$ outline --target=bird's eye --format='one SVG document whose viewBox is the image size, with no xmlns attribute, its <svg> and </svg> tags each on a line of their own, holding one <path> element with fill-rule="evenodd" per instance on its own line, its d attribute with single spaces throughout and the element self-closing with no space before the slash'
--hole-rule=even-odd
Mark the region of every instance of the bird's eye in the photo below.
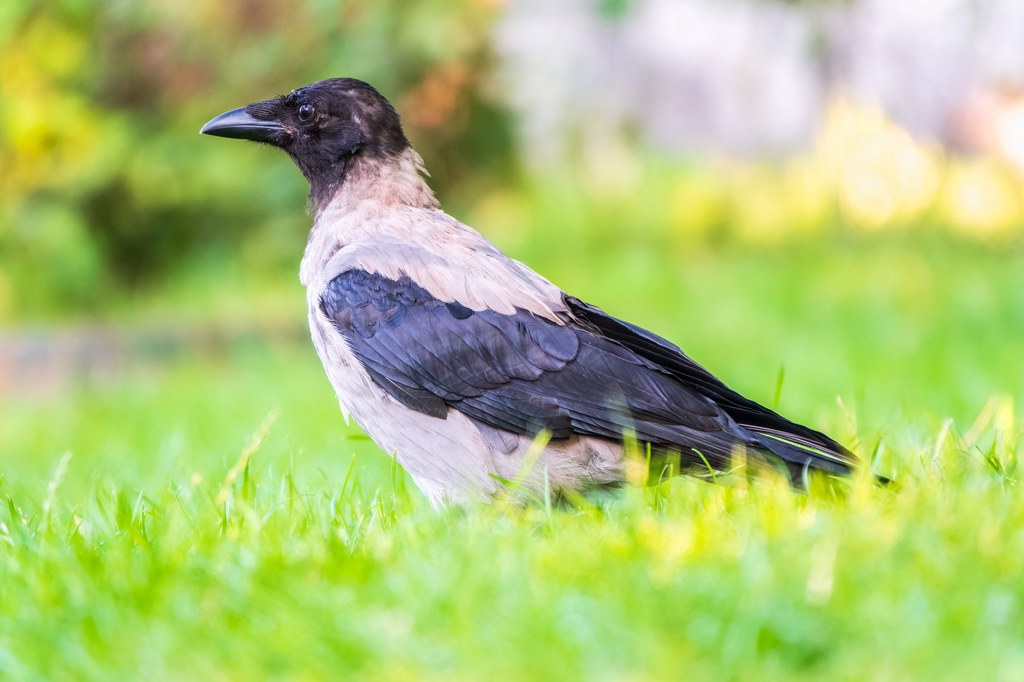
<svg viewBox="0 0 1024 682">
<path fill-rule="evenodd" d="M 301 104 L 298 109 L 298 114 L 299 120 L 304 122 L 309 121 L 313 117 L 314 113 L 314 109 L 311 105 L 307 104 Z"/>
</svg>

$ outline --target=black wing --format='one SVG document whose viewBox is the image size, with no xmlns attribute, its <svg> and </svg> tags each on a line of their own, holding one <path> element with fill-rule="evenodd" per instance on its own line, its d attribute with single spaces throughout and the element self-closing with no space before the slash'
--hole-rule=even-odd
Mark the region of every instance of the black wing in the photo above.
<svg viewBox="0 0 1024 682">
<path fill-rule="evenodd" d="M 766 410 L 730 391 L 668 342 L 568 297 L 566 301 L 580 323 L 568 318 L 562 327 L 521 309 L 512 316 L 440 301 L 405 275 L 397 280 L 359 270 L 348 270 L 331 281 L 321 297 L 321 309 L 341 333 L 377 384 L 407 407 L 443 419 L 451 408 L 496 428 L 531 436 L 546 428 L 557 439 L 579 434 L 619 441 L 628 430 L 657 449 L 679 451 L 686 462 L 726 467 L 737 442 L 779 454 L 783 459 L 804 466 L 818 466 L 817 458 L 803 450 L 797 455 L 763 440 L 771 423 L 755 433 L 743 428 L 718 401 L 744 415 Z"/>
<path fill-rule="evenodd" d="M 669 341 L 642 328 L 609 315 L 602 310 L 566 294 L 564 301 L 578 321 L 585 326 L 633 351 L 676 379 L 692 387 L 715 402 L 740 425 L 758 435 L 764 446 L 790 462 L 803 463 L 809 454 L 813 458 L 809 465 L 838 473 L 847 473 L 857 462 L 856 455 L 825 434 L 794 422 L 755 402 L 744 397 L 731 389 Z"/>
</svg>

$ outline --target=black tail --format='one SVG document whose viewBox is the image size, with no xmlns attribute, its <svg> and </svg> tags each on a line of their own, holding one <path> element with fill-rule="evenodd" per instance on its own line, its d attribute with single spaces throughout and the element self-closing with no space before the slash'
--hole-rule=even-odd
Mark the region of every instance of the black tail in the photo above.
<svg viewBox="0 0 1024 682">
<path fill-rule="evenodd" d="M 773 453 L 782 460 L 796 485 L 805 483 L 807 470 L 817 470 L 836 475 L 848 475 L 859 461 L 855 454 L 825 434 L 792 421 L 732 390 L 672 343 L 644 329 L 613 317 L 598 308 L 566 295 L 564 301 L 577 320 L 609 339 L 631 350 L 677 380 L 713 401 L 739 425 L 751 434 L 750 446 Z"/>
</svg>

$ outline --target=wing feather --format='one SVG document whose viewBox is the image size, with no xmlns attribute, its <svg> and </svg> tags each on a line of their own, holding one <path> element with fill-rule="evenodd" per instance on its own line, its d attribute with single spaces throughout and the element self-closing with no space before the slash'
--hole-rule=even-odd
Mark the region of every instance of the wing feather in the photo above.
<svg viewBox="0 0 1024 682">
<path fill-rule="evenodd" d="M 836 473 L 847 473 L 857 462 L 857 456 L 824 433 L 791 421 L 771 410 L 735 392 L 700 365 L 687 356 L 678 346 L 642 328 L 609 315 L 602 310 L 570 296 L 562 298 L 576 321 L 632 351 L 649 362 L 651 366 L 675 378 L 708 397 L 732 417 L 738 424 L 754 433 L 759 444 L 780 456 L 783 460 L 801 465 L 810 460 L 810 466 L 824 469 Z"/>
<path fill-rule="evenodd" d="M 705 457 L 714 467 L 726 467 L 737 442 L 760 451 L 773 451 L 787 461 L 845 465 L 847 452 L 824 435 L 794 424 L 735 393 L 663 339 L 566 296 L 565 301 L 571 313 L 557 323 L 527 311 L 474 310 L 456 301 L 441 301 L 405 274 L 395 279 L 380 273 L 351 268 L 338 274 L 324 289 L 319 305 L 376 382 L 387 393 L 407 407 L 443 419 L 452 408 L 496 429 L 531 436 L 546 428 L 556 440 L 580 434 L 619 442 L 627 430 L 655 448 L 678 452 L 685 461 L 703 466 Z M 824 452 L 810 453 L 804 446 Z"/>
</svg>

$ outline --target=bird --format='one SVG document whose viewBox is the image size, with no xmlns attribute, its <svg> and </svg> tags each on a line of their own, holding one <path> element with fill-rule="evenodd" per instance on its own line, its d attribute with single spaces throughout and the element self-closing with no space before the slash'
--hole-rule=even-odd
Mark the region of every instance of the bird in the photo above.
<svg viewBox="0 0 1024 682">
<path fill-rule="evenodd" d="M 630 446 L 675 465 L 672 470 L 712 478 L 731 469 L 740 455 L 755 468 L 777 469 L 796 487 L 806 487 L 811 470 L 837 477 L 850 474 L 859 463 L 854 453 L 824 433 L 794 422 L 732 390 L 673 343 L 567 293 L 524 264 L 508 256 L 477 231 L 445 213 L 427 183 L 424 162 L 408 141 L 395 107 L 370 84 L 354 78 L 330 78 L 222 113 L 203 125 L 201 134 L 252 141 L 284 150 L 308 181 L 312 224 L 298 274 L 306 290 L 311 338 L 347 421 L 353 417 L 372 440 L 402 466 L 434 506 L 495 499 L 513 489 L 527 495 L 563 495 L 622 484 L 628 476 Z"/>
</svg>

